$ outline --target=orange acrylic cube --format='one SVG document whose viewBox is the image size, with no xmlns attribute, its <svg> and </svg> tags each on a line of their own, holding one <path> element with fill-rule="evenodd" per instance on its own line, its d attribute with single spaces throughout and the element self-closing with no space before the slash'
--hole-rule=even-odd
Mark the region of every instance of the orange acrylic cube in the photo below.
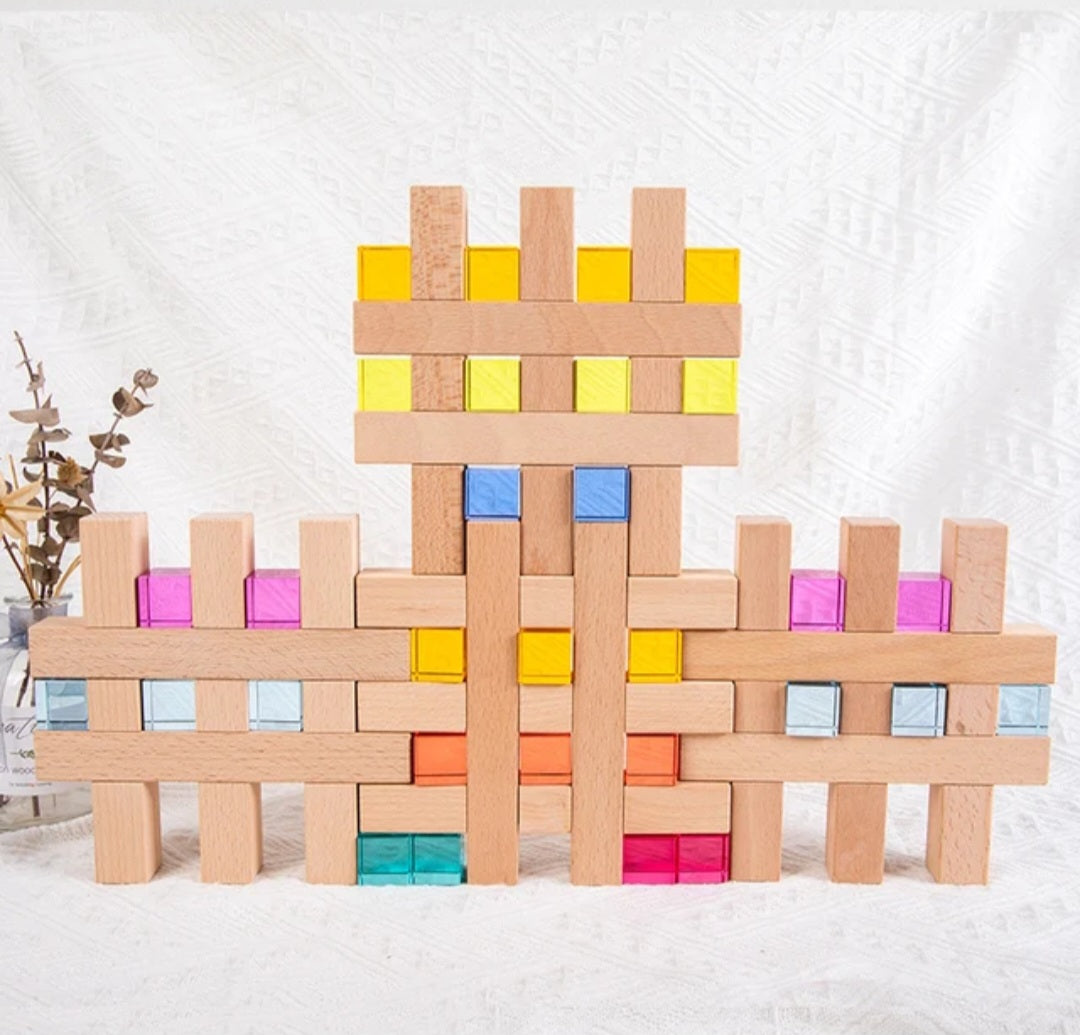
<svg viewBox="0 0 1080 1035">
<path fill-rule="evenodd" d="M 571 736 L 567 734 L 525 734 L 520 737 L 520 785 L 569 785 L 571 781 Z"/>
<path fill-rule="evenodd" d="M 461 785 L 466 783 L 467 768 L 466 761 L 466 734 L 455 734 L 418 733 L 413 735 L 412 748 L 413 783 L 417 785 Z"/>
<path fill-rule="evenodd" d="M 628 735 L 627 740 L 625 783 L 631 785 L 671 786 L 677 782 L 678 772 L 678 735 Z"/>
</svg>

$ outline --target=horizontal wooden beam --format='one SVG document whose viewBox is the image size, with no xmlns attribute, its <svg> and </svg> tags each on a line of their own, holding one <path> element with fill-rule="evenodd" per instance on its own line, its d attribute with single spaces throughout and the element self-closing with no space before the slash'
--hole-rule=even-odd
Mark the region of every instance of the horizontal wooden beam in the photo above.
<svg viewBox="0 0 1080 1035">
<path fill-rule="evenodd" d="M 703 782 L 690 783 L 683 782 L 670 786 L 627 786 L 624 791 L 624 833 L 629 834 L 675 834 L 706 833 L 721 834 L 730 832 L 730 810 L 731 784 L 726 782 Z"/>
<path fill-rule="evenodd" d="M 519 618 L 522 628 L 549 628 L 568 629 L 573 626 L 573 577 L 569 575 L 523 575 L 520 580 L 520 605 Z"/>
<path fill-rule="evenodd" d="M 736 627 L 738 586 L 737 578 L 729 571 L 684 571 L 678 576 L 631 576 L 628 581 L 628 627 L 638 629 L 724 630 Z"/>
<path fill-rule="evenodd" d="M 331 783 L 406 783 L 411 779 L 410 736 L 402 733 L 198 732 L 64 732 L 39 730 L 35 734 L 36 767 L 45 779 L 65 781 L 247 783 L 276 782 Z"/>
<path fill-rule="evenodd" d="M 357 728 L 362 731 L 397 732 L 464 732 L 466 728 L 466 696 L 464 683 L 405 682 L 360 682 L 356 684 Z"/>
<path fill-rule="evenodd" d="M 1050 740 L 1046 737 L 981 736 L 928 738 L 846 735 L 830 738 L 793 737 L 782 734 L 739 733 L 715 735 L 690 735 L 681 737 L 680 778 L 689 781 L 718 781 L 942 784 L 965 785 L 1040 785 L 1048 782 Z"/>
<path fill-rule="evenodd" d="M 568 834 L 571 828 L 572 790 L 571 786 L 543 785 L 533 785 L 519 787 L 519 833 L 523 835 L 558 834 Z"/>
<path fill-rule="evenodd" d="M 734 684 L 730 681 L 703 681 L 659 684 L 629 683 L 626 687 L 626 732 L 631 733 L 725 733 L 733 730 Z"/>
<path fill-rule="evenodd" d="M 738 357 L 741 350 L 742 314 L 740 305 L 649 303 L 505 302 L 467 302 L 465 301 L 355 302 L 354 347 L 356 354 L 486 354 L 590 356 L 683 356 Z"/>
<path fill-rule="evenodd" d="M 739 681 L 807 681 L 828 680 L 873 683 L 903 682 L 976 683 L 1053 683 L 1055 676 L 1056 637 L 1040 627 L 1025 625 L 1007 626 L 1002 634 L 920 633 L 826 633 L 734 630 L 713 632 L 691 631 L 684 633 L 683 676 L 687 680 L 728 679 Z"/>
<path fill-rule="evenodd" d="M 428 627 L 459 628 L 465 626 L 465 577 L 452 575 L 416 575 L 408 571 L 386 570 L 364 570 L 356 576 L 356 598 L 355 623 L 358 628 L 411 628 Z"/>
<path fill-rule="evenodd" d="M 732 466 L 738 464 L 738 415 L 692 415 L 661 413 L 560 413 L 400 412 L 358 411 L 355 415 L 355 459 L 357 463 L 408 464 L 580 464 Z"/>
<path fill-rule="evenodd" d="M 401 833 L 464 833 L 466 828 L 466 786 L 425 786 L 384 784 L 359 787 L 359 829 L 364 832 Z"/>
</svg>

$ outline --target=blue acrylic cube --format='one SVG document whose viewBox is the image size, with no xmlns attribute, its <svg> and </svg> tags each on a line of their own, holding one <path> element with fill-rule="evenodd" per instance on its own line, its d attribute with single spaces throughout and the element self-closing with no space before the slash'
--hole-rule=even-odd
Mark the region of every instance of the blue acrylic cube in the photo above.
<svg viewBox="0 0 1080 1035">
<path fill-rule="evenodd" d="M 302 685 L 300 681 L 284 680 L 254 680 L 249 682 L 249 724 L 251 730 L 285 732 L 298 732 L 302 730 Z"/>
<path fill-rule="evenodd" d="M 412 883 L 413 857 L 413 837 L 408 834 L 385 834 L 363 833 L 358 836 L 357 846 L 358 882 L 362 885 L 406 885 Z"/>
<path fill-rule="evenodd" d="M 88 730 L 88 712 L 86 688 L 86 681 L 81 679 L 41 679 L 35 681 L 36 717 L 38 724 L 48 730 Z"/>
<path fill-rule="evenodd" d="M 808 683 L 788 682 L 786 692 L 786 715 L 785 730 L 788 735 L 814 737 L 834 737 L 838 735 L 840 715 L 840 685 L 836 682 Z"/>
<path fill-rule="evenodd" d="M 143 730 L 187 731 L 196 729 L 195 698 L 195 682 L 186 680 L 142 680 L 142 691 Z"/>
<path fill-rule="evenodd" d="M 466 520 L 518 520 L 521 515 L 520 467 L 483 467 L 467 466 L 465 472 L 465 487 L 464 494 L 465 516 Z"/>
<path fill-rule="evenodd" d="M 457 885 L 463 882 L 465 873 L 463 837 L 459 834 L 418 834 L 413 836 L 413 884 Z"/>
<path fill-rule="evenodd" d="M 1043 684 L 1002 684 L 1000 690 L 997 732 L 1001 735 L 1046 736 L 1049 728 L 1050 686 Z"/>
<path fill-rule="evenodd" d="M 892 694 L 891 729 L 892 736 L 939 737 L 944 735 L 946 708 L 946 688 L 939 684 L 894 684 Z"/>
<path fill-rule="evenodd" d="M 625 522 L 629 520 L 630 498 L 630 473 L 627 467 L 575 467 L 573 487 L 574 517 L 575 522 Z"/>
</svg>

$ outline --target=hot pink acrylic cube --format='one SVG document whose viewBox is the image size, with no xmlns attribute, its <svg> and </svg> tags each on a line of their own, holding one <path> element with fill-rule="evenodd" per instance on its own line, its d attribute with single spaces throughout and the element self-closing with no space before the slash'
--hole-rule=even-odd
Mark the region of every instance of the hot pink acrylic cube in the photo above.
<svg viewBox="0 0 1080 1035">
<path fill-rule="evenodd" d="M 679 835 L 678 840 L 678 883 L 722 883 L 729 881 L 730 857 L 730 834 L 696 834 L 694 835 Z"/>
<path fill-rule="evenodd" d="M 908 632 L 948 632 L 950 626 L 951 582 L 937 573 L 900 573 L 898 591 L 897 631 Z"/>
<path fill-rule="evenodd" d="M 138 577 L 137 586 L 138 623 L 140 627 L 162 628 L 169 627 L 190 627 L 192 623 L 192 603 L 190 570 L 185 568 L 167 568 L 154 568 Z"/>
<path fill-rule="evenodd" d="M 790 629 L 796 631 L 842 631 L 844 621 L 845 579 L 837 571 L 800 569 L 792 571 L 790 597 Z"/>
<path fill-rule="evenodd" d="M 293 569 L 257 569 L 245 580 L 246 602 L 246 623 L 248 628 L 265 629 L 295 629 L 300 627 L 300 572 Z"/>
<path fill-rule="evenodd" d="M 677 856 L 677 840 L 675 836 L 663 835 L 625 835 L 624 839 L 623 864 L 623 884 L 676 884 Z"/>
</svg>

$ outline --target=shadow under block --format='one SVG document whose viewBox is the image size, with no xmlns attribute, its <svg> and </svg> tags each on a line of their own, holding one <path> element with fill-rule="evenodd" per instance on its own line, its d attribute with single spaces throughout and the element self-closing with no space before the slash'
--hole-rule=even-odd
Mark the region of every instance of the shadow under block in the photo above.
<svg viewBox="0 0 1080 1035">
<path fill-rule="evenodd" d="M 359 787 L 360 830 L 393 833 L 464 833 L 466 829 L 466 788 L 462 786 L 370 785 Z"/>
<path fill-rule="evenodd" d="M 522 574 L 530 576 L 554 575 L 571 575 L 573 570 L 573 469 L 569 466 L 526 466 L 521 469 L 522 547 Z M 544 621 L 532 624 L 549 624 Z M 571 622 L 562 623 L 568 628 Z"/>
<path fill-rule="evenodd" d="M 571 881 L 575 884 L 618 884 L 622 878 L 622 837 L 623 771 L 625 745 L 626 573 L 629 531 L 624 523 L 579 523 L 574 526 L 575 573 L 574 577 L 575 637 L 577 644 L 573 698 L 573 821 L 571 841 Z"/>
<path fill-rule="evenodd" d="M 629 573 L 633 576 L 676 576 L 681 571 L 682 491 L 682 471 L 680 467 L 635 465 L 631 469 L 630 483 L 631 493 L 629 541 Z"/>
<path fill-rule="evenodd" d="M 626 687 L 626 733 L 666 733 L 676 729 L 681 733 L 730 733 L 733 728 L 733 711 L 734 687 L 730 681 L 692 683 L 628 683 Z"/>
<path fill-rule="evenodd" d="M 462 628 L 465 624 L 465 577 L 452 575 L 415 575 L 406 571 L 366 569 L 355 576 L 355 623 L 358 628 L 408 628 L 431 627 Z"/>
<path fill-rule="evenodd" d="M 466 701 L 468 753 L 467 827 L 470 883 L 516 883 L 518 871 L 518 738 L 517 649 L 520 565 L 520 527 L 518 523 L 473 521 L 467 524 L 467 673 Z"/>
<path fill-rule="evenodd" d="M 572 791 L 571 786 L 547 784 L 523 786 L 519 788 L 519 826 L 521 835 L 564 834 L 571 832 L 571 813 Z"/>
<path fill-rule="evenodd" d="M 702 833 L 708 834 L 727 833 L 730 829 L 730 783 L 684 782 L 669 786 L 626 786 L 624 793 L 624 834 L 639 834 Z"/>
<path fill-rule="evenodd" d="M 736 624 L 738 586 L 736 578 L 730 571 L 688 570 L 668 576 L 633 576 L 629 579 L 628 596 L 628 626 L 632 628 L 653 629 L 703 629 L 720 630 L 734 628 Z M 637 477 L 639 469 L 635 469 L 632 479 Z"/>
<path fill-rule="evenodd" d="M 686 193 L 684 188 L 659 188 L 639 187 L 632 190 L 631 234 L 632 256 L 632 297 L 634 301 L 682 302 L 684 298 L 684 269 Z"/>
<path fill-rule="evenodd" d="M 464 516 L 464 471 L 460 464 L 434 466 L 416 462 L 412 468 L 412 569 L 415 574 L 463 574 L 465 557 Z M 460 414 L 400 415 L 395 416 L 469 417 L 476 415 Z M 412 450 L 406 449 L 402 462 L 409 463 L 416 459 Z"/>
<path fill-rule="evenodd" d="M 574 300 L 574 218 L 573 189 L 568 187 L 523 187 L 520 191 L 520 296 L 521 300 L 570 301 Z"/>
<path fill-rule="evenodd" d="M 520 624 L 522 628 L 570 629 L 573 625 L 574 616 L 573 599 L 573 578 L 569 575 L 523 575 L 520 582 Z"/>
</svg>

